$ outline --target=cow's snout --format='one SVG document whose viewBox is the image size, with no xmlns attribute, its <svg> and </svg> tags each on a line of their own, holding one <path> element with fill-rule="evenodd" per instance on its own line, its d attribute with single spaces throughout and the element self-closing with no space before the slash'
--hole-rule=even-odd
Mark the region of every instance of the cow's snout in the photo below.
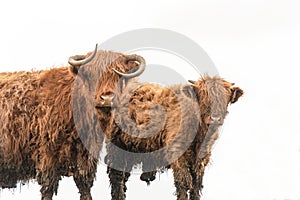
<svg viewBox="0 0 300 200">
<path fill-rule="evenodd" d="M 96 97 L 96 108 L 111 107 L 113 107 L 113 101 L 115 97 L 116 96 L 112 93 L 107 94 L 99 95 L 100 96 Z"/>
<path fill-rule="evenodd" d="M 222 125 L 224 121 L 224 118 L 220 115 L 211 115 L 210 118 L 210 124 L 215 124 Z"/>
<path fill-rule="evenodd" d="M 212 116 L 208 116 L 205 121 L 207 124 L 220 125 L 222 125 L 224 121 L 224 118 L 220 115 L 210 115 Z"/>
<path fill-rule="evenodd" d="M 222 118 L 221 116 L 217 115 L 215 116 L 210 116 L 211 121 L 214 122 L 221 122 Z"/>
</svg>

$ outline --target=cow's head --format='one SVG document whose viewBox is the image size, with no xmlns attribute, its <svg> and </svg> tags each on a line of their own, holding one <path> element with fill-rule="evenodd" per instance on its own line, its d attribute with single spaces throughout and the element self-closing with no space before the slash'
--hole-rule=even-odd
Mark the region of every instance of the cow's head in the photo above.
<svg viewBox="0 0 300 200">
<path fill-rule="evenodd" d="M 196 94 L 199 105 L 202 123 L 203 122 L 208 125 L 222 125 L 226 116 L 228 112 L 227 109 L 228 105 L 236 102 L 243 94 L 243 90 L 238 87 L 234 87 L 234 84 L 226 81 L 223 78 L 204 76 L 197 81 L 193 81 L 189 80 L 192 85 L 193 90 Z"/>
<path fill-rule="evenodd" d="M 109 51 L 105 51 L 101 50 L 97 51 L 97 45 L 95 51 L 84 56 L 80 55 L 73 56 L 69 58 L 70 69 L 73 74 L 79 76 L 83 80 L 83 84 L 90 92 L 94 92 L 95 104 L 95 108 L 111 107 L 113 100 L 115 88 L 121 84 L 125 84 L 130 79 L 138 76 L 143 73 L 146 64 L 144 58 L 138 55 L 127 55 L 120 53 Z"/>
</svg>

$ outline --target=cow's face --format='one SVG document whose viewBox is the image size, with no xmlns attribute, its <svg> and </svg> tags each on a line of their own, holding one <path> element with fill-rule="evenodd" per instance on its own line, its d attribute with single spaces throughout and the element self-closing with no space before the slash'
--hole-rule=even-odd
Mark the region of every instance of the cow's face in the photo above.
<svg viewBox="0 0 300 200">
<path fill-rule="evenodd" d="M 141 74 L 143 72 L 135 73 L 142 70 L 140 69 L 145 67 L 145 64 L 141 62 L 141 63 L 131 60 L 127 60 L 127 58 L 123 56 L 122 56 L 117 59 L 111 65 L 107 70 L 107 71 L 102 74 L 98 83 L 95 94 L 95 107 L 99 109 L 103 108 L 114 107 L 113 102 L 113 100 L 115 96 L 115 92 L 121 88 L 124 88 L 128 81 L 132 78 L 137 76 Z M 135 71 L 132 73 L 130 72 Z"/>
<path fill-rule="evenodd" d="M 107 107 L 111 107 L 112 100 L 114 96 L 114 92 L 117 87 L 132 78 L 140 75 L 145 69 L 145 60 L 141 56 L 135 55 L 126 55 L 119 53 L 108 51 L 97 51 L 97 45 L 95 51 L 84 56 L 80 55 L 70 57 L 69 62 L 71 65 L 70 69 L 74 75 L 79 77 L 82 85 L 90 94 L 94 94 L 94 103 L 96 108 Z"/>
<path fill-rule="evenodd" d="M 234 84 L 228 82 L 221 78 L 215 77 L 204 76 L 196 82 L 190 81 L 191 82 L 198 99 L 200 108 L 201 119 L 205 124 L 210 125 L 222 125 L 227 114 L 228 113 L 227 108 L 230 103 L 234 103 L 243 95 L 243 91 L 238 87 L 233 87 Z"/>
</svg>

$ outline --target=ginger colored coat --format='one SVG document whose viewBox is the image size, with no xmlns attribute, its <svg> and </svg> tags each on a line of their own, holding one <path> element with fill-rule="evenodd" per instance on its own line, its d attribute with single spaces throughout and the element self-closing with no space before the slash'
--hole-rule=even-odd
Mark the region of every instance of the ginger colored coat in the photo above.
<svg viewBox="0 0 300 200">
<path fill-rule="evenodd" d="M 124 73 L 137 68 L 138 64 L 130 56 L 109 51 L 98 51 L 90 62 L 82 66 L 71 66 L 55 68 L 48 70 L 25 72 L 12 72 L 0 73 L 0 119 L 1 123 L 0 130 L 0 188 L 15 188 L 18 181 L 23 183 L 35 178 L 41 186 L 41 192 L 42 200 L 51 200 L 54 193 L 57 193 L 58 183 L 62 176 L 73 176 L 75 182 L 81 195 L 80 200 L 91 200 L 90 188 L 92 187 L 95 176 L 101 148 L 104 136 L 97 124 L 98 120 L 95 107 L 95 98 L 113 89 L 121 77 L 114 70 Z M 85 59 L 89 54 L 85 56 L 77 56 L 76 58 Z"/>
<path fill-rule="evenodd" d="M 224 119 L 227 114 L 227 108 L 229 103 L 235 103 L 243 93 L 241 89 L 228 82 L 223 79 L 216 77 L 203 76 L 197 81 L 190 85 L 178 85 L 167 87 L 163 87 L 154 84 L 131 81 L 123 88 L 116 92 L 110 119 L 109 125 L 106 130 L 107 142 L 107 151 L 106 162 L 109 166 L 108 171 L 111 184 L 111 190 L 112 199 L 124 200 L 126 196 L 126 182 L 131 174 L 129 173 L 134 165 L 142 163 L 143 174 L 140 178 L 148 182 L 155 178 L 155 171 L 167 167 L 172 168 L 174 175 L 174 182 L 176 189 L 177 200 L 199 200 L 202 186 L 202 178 L 204 174 L 204 170 L 209 161 L 212 146 L 218 137 L 218 127 L 223 124 Z M 125 152 L 133 152 L 135 156 L 130 157 L 126 153 L 122 153 L 121 148 Z"/>
</svg>

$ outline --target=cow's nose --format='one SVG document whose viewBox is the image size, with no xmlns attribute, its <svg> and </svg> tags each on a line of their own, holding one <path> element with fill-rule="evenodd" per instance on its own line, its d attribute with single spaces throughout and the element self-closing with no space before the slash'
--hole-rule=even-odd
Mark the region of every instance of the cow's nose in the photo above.
<svg viewBox="0 0 300 200">
<path fill-rule="evenodd" d="M 106 100 L 110 101 L 114 101 L 113 100 L 115 96 L 116 95 L 111 94 L 113 95 L 101 95 L 100 98 L 102 100 L 106 101 Z"/>
<path fill-rule="evenodd" d="M 111 95 L 101 95 L 100 98 L 101 98 L 103 107 L 111 107 L 113 105 L 113 101 L 115 96 L 114 94 L 109 94 Z"/>
<path fill-rule="evenodd" d="M 112 107 L 113 105 L 113 101 L 115 97 L 115 95 L 113 94 L 108 94 L 104 95 L 100 95 L 98 98 L 99 99 L 97 104 L 96 107 Z"/>
<path fill-rule="evenodd" d="M 221 121 L 221 117 L 219 116 L 211 116 L 211 120 L 214 121 L 219 122 L 217 121 Z"/>
<path fill-rule="evenodd" d="M 214 123 L 222 123 L 223 119 L 222 116 L 218 115 L 212 115 L 214 116 L 210 116 L 211 122 Z"/>
</svg>

